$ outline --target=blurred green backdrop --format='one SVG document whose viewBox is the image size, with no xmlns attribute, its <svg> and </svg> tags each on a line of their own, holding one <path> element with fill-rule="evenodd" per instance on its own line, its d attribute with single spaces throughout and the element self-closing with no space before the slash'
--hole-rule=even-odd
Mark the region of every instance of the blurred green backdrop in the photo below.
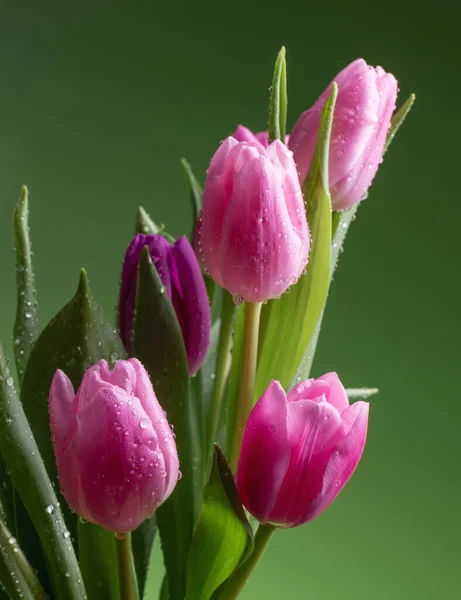
<svg viewBox="0 0 461 600">
<path fill-rule="evenodd" d="M 328 600 L 449 599 L 460 597 L 461 482 L 459 352 L 459 231 L 461 212 L 458 189 L 460 124 L 459 111 L 459 5 L 448 12 L 432 2 L 348 2 L 310 3 L 299 0 L 252 0 L 227 2 L 174 0 L 170 2 L 83 0 L 76 2 L 0 0 L 0 228 L 1 284 L 0 338 L 10 346 L 15 303 L 10 217 L 22 183 L 31 188 L 31 219 L 42 326 L 73 295 L 80 266 L 87 267 L 95 295 L 108 313 L 115 314 L 121 260 L 133 230 L 136 206 L 141 202 L 157 221 L 164 222 L 175 236 L 191 228 L 188 196 L 179 163 L 180 156 L 188 157 L 201 180 L 216 145 L 241 122 L 259 131 L 266 125 L 268 91 L 276 52 L 283 43 L 287 46 L 289 74 L 289 125 L 314 101 L 337 71 L 358 56 L 395 73 L 400 83 L 402 102 L 413 90 L 418 95 L 415 108 L 397 137 L 354 224 L 333 286 L 314 373 L 337 369 L 346 385 L 379 385 L 381 393 L 373 398 L 368 445 L 360 468 L 335 504 L 315 522 L 277 534 L 242 598 L 276 600 L 283 598 Z M 159 562 L 151 573 L 149 597 L 155 598 L 161 577 Z"/>
</svg>

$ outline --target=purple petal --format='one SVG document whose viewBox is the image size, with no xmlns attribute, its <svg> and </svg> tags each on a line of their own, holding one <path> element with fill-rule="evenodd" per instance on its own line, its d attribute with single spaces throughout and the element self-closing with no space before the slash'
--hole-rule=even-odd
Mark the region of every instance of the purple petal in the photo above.
<svg viewBox="0 0 461 600">
<path fill-rule="evenodd" d="M 211 315 L 207 291 L 200 267 L 193 249 L 186 237 L 182 236 L 176 242 L 173 250 L 174 260 L 176 266 L 180 287 L 178 286 L 179 297 L 181 304 L 181 312 L 183 316 L 182 331 L 187 354 L 190 375 L 193 376 L 203 364 L 210 343 Z M 173 304 L 176 305 L 173 297 Z"/>
</svg>

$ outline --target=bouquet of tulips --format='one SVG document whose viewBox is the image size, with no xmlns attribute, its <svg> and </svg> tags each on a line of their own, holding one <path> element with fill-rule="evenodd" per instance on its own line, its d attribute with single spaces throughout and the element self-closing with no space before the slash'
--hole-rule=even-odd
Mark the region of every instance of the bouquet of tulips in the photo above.
<svg viewBox="0 0 461 600">
<path fill-rule="evenodd" d="M 340 72 L 313 106 L 301 115 L 290 135 L 285 134 L 287 105 L 285 48 L 277 56 L 270 95 L 268 132 L 254 133 L 242 125 L 219 146 L 211 160 L 203 192 L 188 163 L 183 161 L 196 218 L 190 241 L 185 235 L 175 240 L 140 207 L 137 214 L 136 231 L 123 260 L 117 324 L 107 318 L 93 296 L 85 269 L 81 271 L 76 294 L 42 330 L 39 326 L 28 223 L 28 191 L 24 186 L 13 216 L 17 287 L 17 315 L 13 330 L 14 372 L 0 346 L 0 597 L 13 599 L 106 600 L 138 600 L 145 595 L 148 568 L 162 580 L 161 600 L 226 600 L 238 597 L 276 529 L 300 526 L 322 514 L 339 494 L 358 465 L 366 441 L 370 388 L 346 389 L 334 371 L 311 379 L 311 369 L 331 280 L 346 233 L 392 139 L 415 100 L 412 95 L 394 115 L 398 84 L 393 75 L 357 60 Z M 151 547 L 158 529 L 166 568 L 150 565 Z"/>
</svg>

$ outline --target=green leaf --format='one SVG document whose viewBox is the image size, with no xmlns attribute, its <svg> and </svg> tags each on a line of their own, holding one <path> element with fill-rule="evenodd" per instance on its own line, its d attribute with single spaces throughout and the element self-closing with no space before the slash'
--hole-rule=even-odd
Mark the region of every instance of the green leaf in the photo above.
<svg viewBox="0 0 461 600">
<path fill-rule="evenodd" d="M 154 222 L 142 206 L 138 207 L 136 222 L 136 232 L 144 234 L 162 234 L 164 229 L 163 225 L 159 226 Z"/>
<path fill-rule="evenodd" d="M 263 308 L 261 320 L 260 347 L 256 379 L 255 398 L 258 399 L 272 379 L 279 380 L 284 388 L 288 386 L 299 364 L 312 337 L 326 301 L 330 279 L 331 245 L 331 203 L 328 188 L 328 166 L 330 134 L 337 89 L 334 83 L 331 94 L 324 106 L 319 133 L 312 163 L 304 187 L 307 204 L 307 216 L 312 240 L 307 271 L 281 298 L 268 302 Z"/>
<path fill-rule="evenodd" d="M 51 321 L 38 338 L 31 354 L 24 377 L 22 392 L 22 402 L 48 472 L 53 482 L 57 484 L 57 473 L 53 449 L 50 438 L 47 401 L 52 378 L 58 368 L 64 371 L 71 380 L 76 391 L 86 370 L 104 357 L 111 366 L 120 358 L 124 358 L 125 351 L 117 333 L 95 301 L 90 290 L 86 272 L 82 270 L 78 288 L 74 297 Z M 85 582 L 90 590 L 96 585 L 95 581 L 117 579 L 117 571 L 109 562 L 101 560 L 97 567 L 107 569 L 106 574 L 96 570 L 93 564 L 88 564 L 88 569 L 82 569 Z M 64 504 L 63 511 L 72 537 L 77 538 L 77 519 Z M 100 544 L 100 535 L 107 536 L 106 545 L 115 547 L 115 539 L 113 535 L 105 531 L 98 534 L 94 544 Z"/>
<path fill-rule="evenodd" d="M 29 600 L 34 600 L 34 596 L 31 591 L 23 574 L 16 560 L 14 551 L 15 547 L 15 538 L 4 536 L 4 528 L 0 525 L 0 581 L 7 593 L 7 598 L 14 600 L 18 600 L 22 599 Z M 9 542 L 13 539 L 13 543 Z M 0 592 L 0 597 L 3 595 Z"/>
<path fill-rule="evenodd" d="M 410 96 L 401 107 L 394 115 L 391 120 L 391 125 L 387 137 L 383 153 L 387 151 L 397 132 L 407 116 L 411 109 L 414 103 L 416 98 L 415 94 L 411 94 Z"/>
<path fill-rule="evenodd" d="M 363 387 L 361 388 L 347 388 L 346 393 L 349 399 L 366 399 L 378 393 L 380 389 L 376 388 L 371 388 Z"/>
<path fill-rule="evenodd" d="M 287 92 L 285 47 L 282 47 L 277 57 L 275 66 L 269 106 L 269 144 L 276 139 L 285 141 L 286 122 L 287 112 Z"/>
<path fill-rule="evenodd" d="M 227 401 L 227 424 L 225 449 L 228 456 L 232 456 L 232 444 L 236 425 L 237 407 L 239 397 L 240 381 L 240 370 L 243 348 L 245 320 L 245 303 L 237 308 L 237 315 L 234 333 L 234 339 L 232 351 L 232 360 L 229 378 L 229 387 Z"/>
<path fill-rule="evenodd" d="M 184 170 L 186 176 L 190 191 L 191 203 L 193 211 L 193 221 L 194 225 L 193 230 L 194 235 L 196 221 L 198 219 L 203 206 L 203 191 L 199 183 L 195 177 L 192 170 L 190 165 L 185 158 L 181 158 L 181 164 Z"/>
<path fill-rule="evenodd" d="M 216 444 L 211 476 L 204 490 L 202 511 L 194 535 L 188 561 L 186 600 L 209 600 L 217 589 L 252 552 L 254 543 L 252 530 L 240 501 L 231 471 L 220 448 Z"/>
<path fill-rule="evenodd" d="M 34 569 L 32 568 L 24 554 L 17 541 L 12 535 L 3 521 L 0 519 L 0 546 L 5 546 L 9 548 L 12 553 L 12 558 L 16 566 L 18 567 L 24 578 L 28 589 L 32 593 L 34 600 L 47 600 L 48 596 L 40 582 Z"/>
<path fill-rule="evenodd" d="M 158 399 L 167 414 L 169 422 L 174 426 L 182 476 L 170 498 L 157 511 L 157 521 L 162 540 L 171 600 L 183 600 L 185 592 L 186 563 L 193 532 L 200 509 L 202 484 L 201 455 L 198 433 L 199 429 L 198 418 L 190 401 L 187 359 L 180 327 L 173 307 L 150 257 L 148 249 L 144 248 L 138 265 L 138 283 L 136 309 L 133 332 L 133 345 L 134 353 L 148 370 Z"/>
<path fill-rule="evenodd" d="M 23 185 L 13 216 L 14 240 L 16 256 L 17 307 L 16 318 L 13 331 L 14 339 L 14 351 L 17 369 L 20 380 L 22 380 L 29 356 L 39 332 L 36 295 L 32 265 L 32 257 L 28 221 L 28 188 Z"/>
<path fill-rule="evenodd" d="M 85 582 L 88 600 L 98 600 L 102 597 L 106 600 L 120 600 L 117 558 L 114 534 L 90 523 L 84 523 L 78 521 L 78 540 L 79 562 Z"/>
<path fill-rule="evenodd" d="M 172 243 L 175 242 L 174 238 L 165 232 L 165 228 L 163 224 L 159 225 L 156 224 L 142 206 L 138 207 L 136 222 L 136 233 L 161 235 L 167 239 Z"/>
<path fill-rule="evenodd" d="M 333 235 L 332 240 L 331 251 L 330 282 L 337 266 L 339 255 L 342 250 L 345 238 L 351 224 L 354 219 L 360 203 L 358 203 L 347 210 L 340 212 L 333 212 L 332 217 L 332 229 Z M 314 358 L 324 312 L 323 310 L 315 326 L 314 333 L 299 365 L 288 387 L 290 389 L 299 382 L 309 378 Z"/>
<path fill-rule="evenodd" d="M 139 590 L 140 598 L 143 598 L 148 572 L 152 548 L 157 528 L 156 515 L 144 521 L 137 529 L 132 532 L 132 550 Z"/>
<path fill-rule="evenodd" d="M 80 600 L 85 597 L 85 591 L 75 553 L 67 533 L 67 528 L 55 493 L 21 403 L 16 393 L 13 380 L 1 346 L 0 347 L 0 451 L 16 489 L 28 513 L 39 536 L 44 554 L 45 554 L 56 597 L 62 600 Z M 41 409 L 47 413 L 46 406 Z"/>
</svg>

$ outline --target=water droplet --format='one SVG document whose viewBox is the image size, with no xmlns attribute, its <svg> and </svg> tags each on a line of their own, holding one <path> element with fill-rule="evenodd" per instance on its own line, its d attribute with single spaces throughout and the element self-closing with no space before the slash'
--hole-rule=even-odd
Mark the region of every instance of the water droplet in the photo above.
<svg viewBox="0 0 461 600">
<path fill-rule="evenodd" d="M 178 471 L 178 476 L 177 478 L 179 481 L 182 477 L 182 472 L 180 471 Z"/>
<path fill-rule="evenodd" d="M 70 536 L 71 535 L 69 531 L 64 531 L 63 536 L 66 539 L 68 539 Z"/>
<path fill-rule="evenodd" d="M 66 571 L 65 573 L 65 577 L 68 578 L 70 578 L 71 574 L 69 571 Z"/>
<path fill-rule="evenodd" d="M 144 418 L 141 418 L 139 422 L 139 426 L 141 429 L 145 429 L 149 427 L 149 423 L 148 419 Z"/>
<path fill-rule="evenodd" d="M 7 386 L 12 387 L 14 383 L 14 381 L 12 377 L 8 377 L 6 380 L 6 382 Z"/>
<path fill-rule="evenodd" d="M 12 536 L 8 539 L 8 542 L 12 545 L 16 544 L 17 539 Z"/>
<path fill-rule="evenodd" d="M 126 533 L 120 532 L 116 532 L 115 535 L 116 539 L 121 540 L 122 540 L 126 537 Z"/>
<path fill-rule="evenodd" d="M 54 512 L 55 508 L 53 504 L 49 504 L 46 508 L 46 512 L 49 514 L 52 514 Z"/>
</svg>

